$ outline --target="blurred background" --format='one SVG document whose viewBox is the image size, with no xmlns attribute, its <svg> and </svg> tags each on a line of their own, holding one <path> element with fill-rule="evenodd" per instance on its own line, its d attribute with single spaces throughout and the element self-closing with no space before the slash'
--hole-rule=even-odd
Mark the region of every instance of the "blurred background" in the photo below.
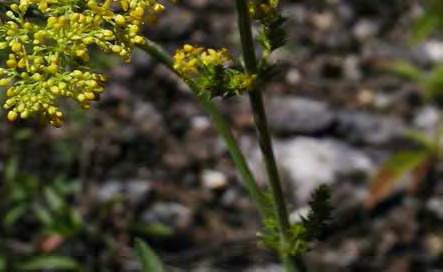
<svg viewBox="0 0 443 272">
<path fill-rule="evenodd" d="M 282 271 L 277 258 L 255 241 L 260 227 L 257 213 L 239 179 L 224 145 L 190 91 L 164 67 L 139 50 L 135 51 L 131 65 L 97 53 L 93 63 L 109 77 L 105 93 L 91 110 L 85 112 L 68 103 L 65 126 L 57 129 L 48 127 L 36 120 L 8 123 L 5 118 L 0 127 L 0 271 L 138 271 L 139 266 L 133 251 L 133 241 L 136 236 L 148 242 L 172 271 Z M 417 0 L 282 0 L 282 10 L 287 19 L 288 44 L 272 56 L 282 70 L 264 89 L 269 121 L 273 132 L 277 157 L 285 183 L 292 218 L 295 222 L 304 214 L 312 190 L 321 184 L 330 185 L 334 209 L 334 222 L 327 238 L 314 246 L 304 259 L 311 271 L 443 271 L 443 173 L 440 146 L 442 127 L 440 106 L 443 87 L 443 38 L 438 32 L 443 17 L 441 0 L 435 0 L 427 13 L 422 2 Z M 146 36 L 164 45 L 171 52 L 184 43 L 216 48 L 228 47 L 234 55 L 239 55 L 239 39 L 232 0 L 184 0 L 166 10 L 156 26 L 146 27 Z M 263 172 L 247 96 L 216 101 L 230 122 L 258 180 L 264 185 L 267 179 Z"/>
</svg>

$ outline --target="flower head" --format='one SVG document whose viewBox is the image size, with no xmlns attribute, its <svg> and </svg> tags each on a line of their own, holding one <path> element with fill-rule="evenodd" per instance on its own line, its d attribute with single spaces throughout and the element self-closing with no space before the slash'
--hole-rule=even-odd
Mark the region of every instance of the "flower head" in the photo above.
<svg viewBox="0 0 443 272">
<path fill-rule="evenodd" d="M 90 57 L 89 53 L 92 45 L 107 53 L 114 53 L 129 62 L 133 46 L 144 43 L 144 39 L 140 34 L 141 27 L 148 18 L 154 16 L 163 11 L 164 7 L 155 0 L 21 0 L 12 2 L 8 11 L 0 15 L 0 21 L 5 22 L 0 25 L 0 51 L 6 51 L 7 58 L 0 66 L 0 87 L 5 87 L 7 99 L 4 104 L 8 120 L 13 121 L 19 118 L 27 118 L 35 113 L 42 116 L 55 126 L 59 126 L 63 119 L 63 114 L 59 108 L 57 101 L 59 97 L 67 97 L 75 100 L 84 108 L 90 108 L 90 102 L 96 100 L 103 90 L 104 76 L 93 72 L 88 67 Z"/>
<path fill-rule="evenodd" d="M 243 73 L 243 72 L 235 67 L 232 59 L 227 49 L 222 49 L 218 50 L 212 49 L 207 49 L 186 44 L 182 49 L 177 50 L 174 56 L 174 64 L 173 68 L 187 81 L 198 88 L 199 92 L 196 95 L 204 95 L 211 97 L 220 95 L 225 96 L 242 93 L 251 89 L 254 84 L 256 76 Z"/>
</svg>

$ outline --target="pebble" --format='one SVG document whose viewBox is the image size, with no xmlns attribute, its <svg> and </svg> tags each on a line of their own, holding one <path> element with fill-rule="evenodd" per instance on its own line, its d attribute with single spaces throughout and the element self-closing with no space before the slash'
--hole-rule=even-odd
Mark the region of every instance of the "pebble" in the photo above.
<svg viewBox="0 0 443 272">
<path fill-rule="evenodd" d="M 99 203 L 104 203 L 115 199 L 122 198 L 131 202 L 135 203 L 139 202 L 148 195 L 151 189 L 151 185 L 149 181 L 143 180 L 130 180 L 126 181 L 116 180 L 111 180 L 99 185 L 99 188 L 97 189 L 96 198 Z"/>
<path fill-rule="evenodd" d="M 327 129 L 331 126 L 334 119 L 334 114 L 326 103 L 319 101 L 306 98 L 294 97 L 289 96 L 287 97 L 280 97 L 271 99 L 268 106 L 268 110 L 269 122 L 271 129 L 277 133 L 284 134 L 297 134 L 295 133 L 311 134 L 321 132 Z"/>
<path fill-rule="evenodd" d="M 204 170 L 201 175 L 201 181 L 204 187 L 213 190 L 224 188 L 227 184 L 227 178 L 225 174 L 219 171 L 208 169 Z"/>
<path fill-rule="evenodd" d="M 379 26 L 374 21 L 366 19 L 362 19 L 355 24 L 352 30 L 353 34 L 357 40 L 361 41 L 365 41 L 376 36 L 379 30 Z"/>
<path fill-rule="evenodd" d="M 340 137 L 343 137 L 354 143 L 362 143 L 376 145 L 388 144 L 394 140 L 400 138 L 404 133 L 406 129 L 405 125 L 399 118 L 383 115 L 360 111 L 350 110 L 343 110 L 338 112 L 337 117 L 337 131 Z"/>
<path fill-rule="evenodd" d="M 276 142 L 275 146 L 276 156 L 283 173 L 285 173 L 288 180 L 293 186 L 298 201 L 302 203 L 307 203 L 314 189 L 323 184 L 332 184 L 336 181 L 338 177 L 355 176 L 368 176 L 374 172 L 375 166 L 371 159 L 363 152 L 352 148 L 346 144 L 333 139 L 317 139 L 305 137 L 298 137 L 288 140 Z"/>
<path fill-rule="evenodd" d="M 180 229 L 188 227 L 192 221 L 192 211 L 187 207 L 179 203 L 169 202 L 157 202 L 148 210 L 141 215 L 142 219 L 145 223 L 149 223 L 151 224 L 156 223 L 160 223 L 166 225 L 175 229 Z"/>
<path fill-rule="evenodd" d="M 417 110 L 413 119 L 413 125 L 417 128 L 424 131 L 429 135 L 433 135 L 438 124 L 439 118 L 439 111 L 436 107 L 432 106 L 425 106 Z"/>
</svg>

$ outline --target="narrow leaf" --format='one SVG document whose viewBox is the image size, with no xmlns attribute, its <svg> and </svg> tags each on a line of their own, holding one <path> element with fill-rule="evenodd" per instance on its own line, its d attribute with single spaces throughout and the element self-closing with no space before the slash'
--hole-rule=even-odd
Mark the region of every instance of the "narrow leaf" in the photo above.
<svg viewBox="0 0 443 272">
<path fill-rule="evenodd" d="M 21 271 L 27 271 L 44 270 L 48 269 L 57 270 L 68 270 L 70 271 L 79 269 L 79 264 L 74 260 L 68 257 L 62 256 L 57 256 L 52 255 L 48 256 L 41 256 L 33 257 L 19 265 L 18 269 Z"/>
<path fill-rule="evenodd" d="M 418 150 L 413 150 L 403 151 L 395 154 L 386 161 L 381 167 L 370 186 L 370 192 L 366 202 L 367 206 L 370 208 L 389 195 L 394 189 L 403 176 L 415 170 L 423 164 L 427 162 L 428 158 L 433 155 L 432 150 L 420 149 Z"/>
<path fill-rule="evenodd" d="M 140 239 L 136 239 L 135 244 L 136 252 L 141 263 L 141 271 L 144 272 L 162 272 L 166 271 L 164 269 L 161 261 L 155 253 L 145 242 Z"/>
<path fill-rule="evenodd" d="M 423 72 L 418 68 L 407 62 L 403 61 L 396 61 L 398 62 L 391 63 L 387 65 L 386 69 L 391 72 L 396 74 L 407 79 L 417 81 L 418 83 L 422 77 Z"/>
</svg>

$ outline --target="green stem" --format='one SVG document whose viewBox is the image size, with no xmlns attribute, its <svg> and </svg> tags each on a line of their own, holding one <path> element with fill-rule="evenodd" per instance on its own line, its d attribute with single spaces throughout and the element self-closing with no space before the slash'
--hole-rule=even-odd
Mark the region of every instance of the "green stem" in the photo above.
<svg viewBox="0 0 443 272">
<path fill-rule="evenodd" d="M 287 248 L 289 241 L 289 230 L 290 226 L 288 213 L 283 192 L 280 178 L 274 154 L 270 135 L 267 122 L 266 113 L 264 107 L 262 95 L 258 87 L 249 92 L 249 97 L 253 113 L 258 136 L 259 145 L 263 154 L 271 190 L 276 215 L 279 227 L 281 248 Z M 246 71 L 251 74 L 256 74 L 258 70 L 254 43 L 251 26 L 251 21 L 248 9 L 248 4 L 246 0 L 236 0 L 236 5 L 238 16 L 238 25 L 240 33 L 243 57 L 245 63 Z M 296 263 L 293 257 L 288 256 L 283 252 L 283 260 L 286 271 L 296 271 Z"/>
<path fill-rule="evenodd" d="M 258 186 L 256 181 L 247 163 L 245 158 L 234 137 L 225 119 L 213 102 L 205 97 L 196 95 L 199 101 L 203 107 L 209 114 L 213 122 L 214 126 L 223 139 L 227 146 L 227 148 L 236 167 L 241 177 L 250 196 L 256 204 L 260 214 L 264 217 L 268 208 L 265 197 Z M 167 52 L 160 46 L 146 38 L 146 43 L 142 46 L 140 48 L 168 67 L 172 71 L 177 74 L 177 73 L 173 67 L 173 61 L 168 52 Z M 187 82 L 190 88 L 197 94 L 197 86 L 195 86 L 191 83 Z"/>
<path fill-rule="evenodd" d="M 253 175 L 248 166 L 243 154 L 238 146 L 236 141 L 233 135 L 224 118 L 212 101 L 205 98 L 201 96 L 198 96 L 199 100 L 203 107 L 210 115 L 214 125 L 217 130 L 224 140 L 228 148 L 230 154 L 233 160 L 236 167 L 239 172 L 252 199 L 256 202 L 261 215 L 264 217 L 266 213 L 267 206 L 265 198 L 263 194 L 260 190 Z"/>
</svg>

